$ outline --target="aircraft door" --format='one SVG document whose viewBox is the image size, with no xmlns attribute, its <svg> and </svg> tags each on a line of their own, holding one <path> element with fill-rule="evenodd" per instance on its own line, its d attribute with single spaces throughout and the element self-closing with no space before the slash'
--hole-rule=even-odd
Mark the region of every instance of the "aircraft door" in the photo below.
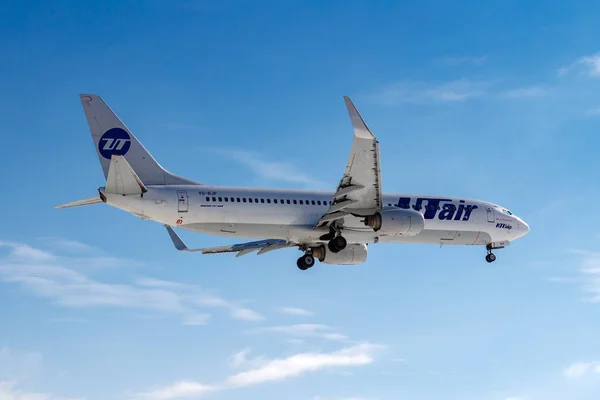
<svg viewBox="0 0 600 400">
<path fill-rule="evenodd" d="M 188 196 L 187 191 L 183 190 L 179 190 L 178 192 L 177 190 L 178 202 L 178 212 L 187 212 L 188 210 Z"/>
<path fill-rule="evenodd" d="M 495 217 L 493 208 L 489 207 L 486 208 L 487 217 L 487 221 L 490 223 L 494 223 L 495 221 Z"/>
</svg>

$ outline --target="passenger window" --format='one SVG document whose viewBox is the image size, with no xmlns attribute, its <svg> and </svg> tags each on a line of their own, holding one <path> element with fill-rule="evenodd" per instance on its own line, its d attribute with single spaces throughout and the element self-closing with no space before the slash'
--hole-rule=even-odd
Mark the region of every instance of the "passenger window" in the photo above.
<svg viewBox="0 0 600 400">
<path fill-rule="evenodd" d="M 239 198 L 237 198 L 237 202 L 241 202 L 241 199 Z"/>
<path fill-rule="evenodd" d="M 287 200 L 287 204 L 291 204 L 290 200 L 288 198 Z"/>
<path fill-rule="evenodd" d="M 312 200 L 312 205 L 316 205 L 316 204 L 315 200 Z"/>
<path fill-rule="evenodd" d="M 255 198 L 255 203 L 259 203 L 259 202 L 258 198 Z"/>
<path fill-rule="evenodd" d="M 235 202 L 235 200 L 232 196 L 230 199 L 231 202 Z"/>
<path fill-rule="evenodd" d="M 247 202 L 247 198 L 242 198 L 243 203 L 246 203 Z"/>
<path fill-rule="evenodd" d="M 224 201 L 222 199 L 222 197 L 218 197 L 218 201 L 220 202 Z"/>
<path fill-rule="evenodd" d="M 270 205 L 271 201 L 270 199 L 269 199 L 267 199 L 267 203 L 269 203 Z"/>
<path fill-rule="evenodd" d="M 275 199 L 273 200 L 274 204 L 277 204 L 277 199 Z"/>
<path fill-rule="evenodd" d="M 293 202 L 293 204 L 297 204 L 297 200 L 294 199 Z"/>
<path fill-rule="evenodd" d="M 209 202 L 210 201 L 210 197 L 206 197 L 206 201 Z"/>
<path fill-rule="evenodd" d="M 212 200 L 213 202 L 216 201 L 216 197 L 212 197 Z"/>
<path fill-rule="evenodd" d="M 252 198 L 250 198 L 248 199 L 249 203 L 252 203 L 252 201 L 253 203 Z"/>
<path fill-rule="evenodd" d="M 321 201 L 319 199 L 317 202 L 318 205 L 321 205 Z"/>
<path fill-rule="evenodd" d="M 224 198 L 225 202 L 228 202 L 229 200 L 230 199 L 226 197 Z"/>
<path fill-rule="evenodd" d="M 299 204 L 303 205 L 303 200 L 299 200 Z"/>
<path fill-rule="evenodd" d="M 265 199 L 263 198 L 261 198 L 261 203 L 265 203 Z"/>
</svg>

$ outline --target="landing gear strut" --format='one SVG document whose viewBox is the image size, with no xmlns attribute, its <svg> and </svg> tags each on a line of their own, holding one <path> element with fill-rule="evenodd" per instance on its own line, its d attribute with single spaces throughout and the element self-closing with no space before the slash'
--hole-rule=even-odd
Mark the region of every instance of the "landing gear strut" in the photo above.
<svg viewBox="0 0 600 400">
<path fill-rule="evenodd" d="M 488 263 L 491 263 L 495 261 L 496 259 L 496 258 L 495 254 L 493 254 L 492 250 L 488 245 L 487 250 L 487 254 L 485 258 Z"/>
<path fill-rule="evenodd" d="M 347 247 L 347 243 L 346 239 L 342 236 L 336 236 L 328 242 L 328 246 L 329 250 L 333 253 L 338 253 Z"/>
<path fill-rule="evenodd" d="M 300 257 L 297 261 L 297 265 L 300 270 L 306 270 L 312 267 L 315 263 L 315 259 L 313 255 L 309 253 L 305 253 L 304 255 Z"/>
</svg>

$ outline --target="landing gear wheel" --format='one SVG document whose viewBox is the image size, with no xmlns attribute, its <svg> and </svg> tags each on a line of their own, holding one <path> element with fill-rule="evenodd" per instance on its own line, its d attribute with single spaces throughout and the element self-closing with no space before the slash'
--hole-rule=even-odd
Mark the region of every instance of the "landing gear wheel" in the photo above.
<svg viewBox="0 0 600 400">
<path fill-rule="evenodd" d="M 347 243 L 346 239 L 342 236 L 336 236 L 336 237 L 330 240 L 328 244 L 328 246 L 329 250 L 333 253 L 337 253 L 346 248 L 347 244 Z"/>
<path fill-rule="evenodd" d="M 490 253 L 486 255 L 486 261 L 489 263 L 491 263 L 495 261 L 496 260 L 496 256 L 492 253 Z"/>
<path fill-rule="evenodd" d="M 306 270 L 312 267 L 315 263 L 315 259 L 312 254 L 304 254 L 304 255 L 300 257 L 297 261 L 297 265 L 300 270 Z"/>
</svg>

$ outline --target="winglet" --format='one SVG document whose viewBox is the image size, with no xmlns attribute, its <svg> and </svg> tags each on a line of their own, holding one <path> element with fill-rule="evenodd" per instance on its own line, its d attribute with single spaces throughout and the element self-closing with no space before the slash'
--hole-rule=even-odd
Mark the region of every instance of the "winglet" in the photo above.
<svg viewBox="0 0 600 400">
<path fill-rule="evenodd" d="M 358 111 L 348 96 L 344 96 L 344 98 L 353 127 L 355 136 L 364 139 L 375 139 L 375 135 L 371 132 Z"/>
</svg>

